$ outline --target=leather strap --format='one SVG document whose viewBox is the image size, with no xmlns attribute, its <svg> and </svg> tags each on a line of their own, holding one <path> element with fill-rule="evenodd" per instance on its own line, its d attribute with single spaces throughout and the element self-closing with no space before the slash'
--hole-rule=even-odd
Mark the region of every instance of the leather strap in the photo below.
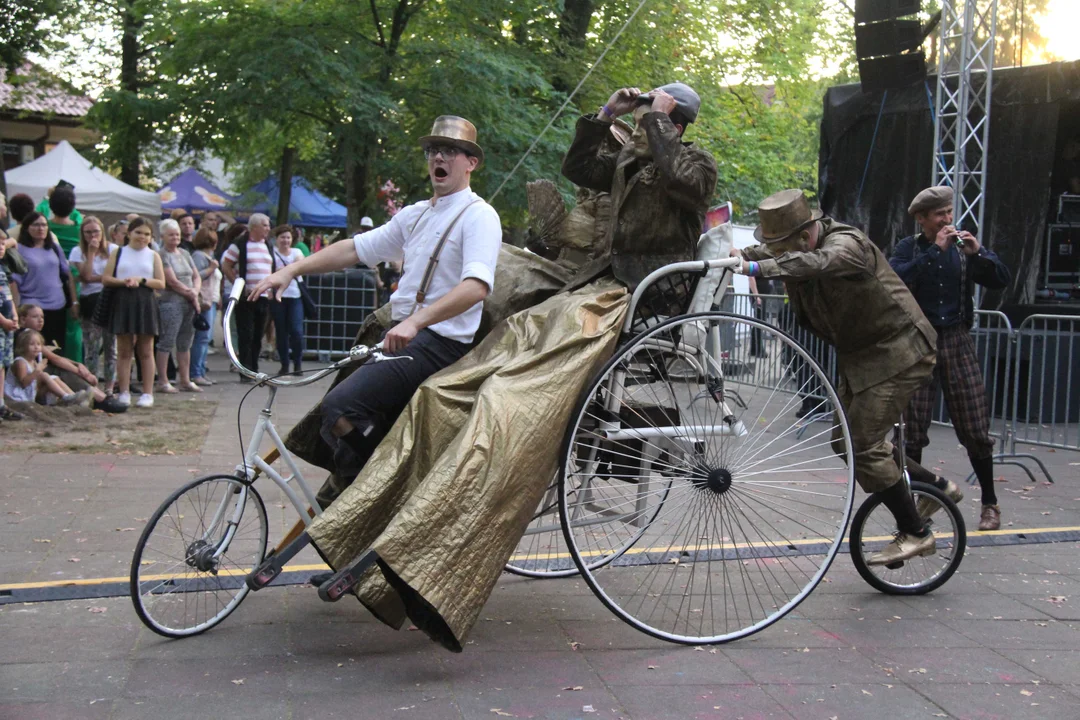
<svg viewBox="0 0 1080 720">
<path fill-rule="evenodd" d="M 471 202 L 455 216 L 444 231 L 430 257 L 419 289 L 415 297 L 415 302 L 410 315 L 415 312 L 418 306 L 424 302 L 443 248 L 448 240 L 453 229 L 465 212 L 474 205 L 484 202 L 481 198 Z"/>
</svg>

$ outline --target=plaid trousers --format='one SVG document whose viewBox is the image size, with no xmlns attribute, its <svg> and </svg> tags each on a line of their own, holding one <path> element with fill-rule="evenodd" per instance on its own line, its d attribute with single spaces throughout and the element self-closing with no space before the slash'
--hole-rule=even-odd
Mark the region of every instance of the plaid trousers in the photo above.
<svg viewBox="0 0 1080 720">
<path fill-rule="evenodd" d="M 934 402 L 939 385 L 958 440 L 967 450 L 970 458 L 979 459 L 992 456 L 995 444 L 989 435 L 989 405 L 975 346 L 969 329 L 961 324 L 937 329 L 937 364 L 928 384 L 918 390 L 909 403 L 906 419 L 908 433 L 906 443 L 908 451 L 924 448 L 929 444 L 928 430 L 931 423 Z"/>
</svg>

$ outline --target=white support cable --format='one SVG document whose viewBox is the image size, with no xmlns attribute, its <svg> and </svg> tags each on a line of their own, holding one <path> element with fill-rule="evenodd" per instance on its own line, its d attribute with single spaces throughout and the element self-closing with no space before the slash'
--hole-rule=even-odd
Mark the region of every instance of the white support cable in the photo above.
<svg viewBox="0 0 1080 720">
<path fill-rule="evenodd" d="M 590 67 L 574 89 L 541 132 L 537 135 L 530 146 L 502 182 L 493 194 L 488 198 L 488 202 L 493 201 L 535 148 L 543 136 L 552 126 L 580 90 L 592 73 L 600 64 L 608 52 L 618 40 L 624 31 L 632 22 L 648 0 L 640 0 L 638 6 L 621 27 L 596 60 Z"/>
</svg>

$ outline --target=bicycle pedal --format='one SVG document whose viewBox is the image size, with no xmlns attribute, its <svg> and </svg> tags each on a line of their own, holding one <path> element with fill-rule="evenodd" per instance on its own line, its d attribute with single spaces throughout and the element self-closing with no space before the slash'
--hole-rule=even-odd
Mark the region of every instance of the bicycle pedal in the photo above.
<svg viewBox="0 0 1080 720">
<path fill-rule="evenodd" d="M 318 590 L 319 597 L 325 602 L 335 602 L 350 591 L 357 581 L 351 573 L 347 572 L 339 577 L 336 575 L 321 585 Z"/>
<path fill-rule="evenodd" d="M 283 567 L 276 556 L 271 556 L 260 565 L 257 569 L 247 576 L 245 581 L 250 590 L 257 591 L 267 586 L 282 573 Z"/>
<path fill-rule="evenodd" d="M 891 570 L 896 570 L 901 568 L 905 565 L 904 561 L 897 561 L 892 563 L 886 564 L 884 567 Z"/>
</svg>

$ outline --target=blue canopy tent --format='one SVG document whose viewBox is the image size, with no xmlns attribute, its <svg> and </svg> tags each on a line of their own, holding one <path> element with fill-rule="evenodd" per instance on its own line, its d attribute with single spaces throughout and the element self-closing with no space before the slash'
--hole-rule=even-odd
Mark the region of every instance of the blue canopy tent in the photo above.
<svg viewBox="0 0 1080 720">
<path fill-rule="evenodd" d="M 347 211 L 346 207 L 326 197 L 313 188 L 303 178 L 293 176 L 292 183 L 289 216 L 291 224 L 304 227 L 343 228 L 347 227 Z M 246 195 L 256 195 L 267 198 L 253 206 L 251 212 L 259 212 L 274 216 L 279 196 L 279 182 L 277 176 L 271 176 L 251 189 Z"/>
<path fill-rule="evenodd" d="M 210 211 L 220 211 L 232 206 L 236 199 L 219 188 L 195 168 L 189 168 L 174 178 L 157 192 L 162 201 L 162 211 L 166 213 L 174 209 L 181 209 L 198 214 Z"/>
</svg>

